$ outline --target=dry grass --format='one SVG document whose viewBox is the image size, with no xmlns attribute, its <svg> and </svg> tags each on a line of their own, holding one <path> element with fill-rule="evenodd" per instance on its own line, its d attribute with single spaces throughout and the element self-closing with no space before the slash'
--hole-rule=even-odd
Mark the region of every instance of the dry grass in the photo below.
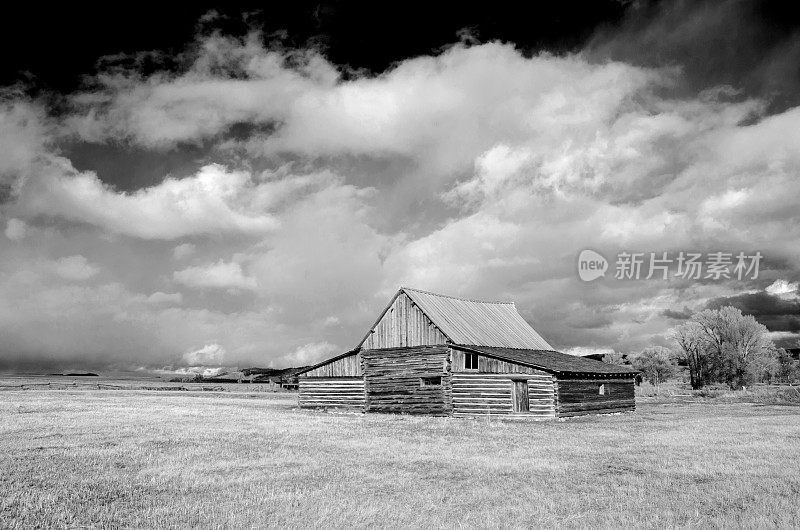
<svg viewBox="0 0 800 530">
<path fill-rule="evenodd" d="M 267 527 L 563 527 L 793 527 L 800 521 L 800 408 L 743 404 L 642 404 L 637 413 L 528 424 L 400 416 L 331 414 L 296 410 L 293 394 L 70 390 L 66 391 L 0 391 L 0 526 L 13 528 L 46 527 L 201 527 L 228 528 Z"/>
<path fill-rule="evenodd" d="M 766 385 L 760 384 L 741 390 L 731 390 L 725 385 L 720 384 L 708 386 L 698 390 L 692 390 L 688 383 L 672 381 L 661 385 L 657 388 L 647 382 L 636 388 L 637 399 L 642 403 L 707 403 L 711 404 L 732 403 L 750 403 L 766 405 L 800 405 L 800 386 L 794 385 Z"/>
</svg>

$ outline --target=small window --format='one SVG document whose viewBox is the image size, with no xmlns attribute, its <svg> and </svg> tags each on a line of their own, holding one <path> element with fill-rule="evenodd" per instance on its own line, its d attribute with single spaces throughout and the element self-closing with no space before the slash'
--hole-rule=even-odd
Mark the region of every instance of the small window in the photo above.
<svg viewBox="0 0 800 530">
<path fill-rule="evenodd" d="M 464 368 L 468 370 L 478 370 L 478 355 L 473 353 L 464 353 Z"/>
<path fill-rule="evenodd" d="M 605 384 L 600 384 L 599 387 L 599 395 L 606 395 L 608 394 L 607 389 Z"/>
<path fill-rule="evenodd" d="M 421 378 L 421 387 L 437 386 L 441 386 L 442 382 L 441 381 L 441 376 L 435 376 L 431 377 L 425 377 Z"/>
</svg>

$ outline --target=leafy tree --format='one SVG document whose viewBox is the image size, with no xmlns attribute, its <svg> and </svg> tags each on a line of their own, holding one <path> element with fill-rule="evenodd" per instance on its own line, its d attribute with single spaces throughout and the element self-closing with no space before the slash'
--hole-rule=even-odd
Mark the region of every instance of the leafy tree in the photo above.
<svg viewBox="0 0 800 530">
<path fill-rule="evenodd" d="M 707 309 L 691 316 L 690 321 L 673 329 L 672 337 L 681 349 L 689 367 L 692 387 L 696 389 L 710 382 L 725 382 L 732 388 L 737 388 L 749 383 L 754 378 L 754 367 L 774 366 L 769 359 L 776 356 L 768 352 L 776 350 L 774 344 L 767 337 L 767 330 L 765 326 L 757 322 L 752 315 L 743 315 L 739 309 L 730 306 L 726 306 L 717 310 Z"/>
<path fill-rule="evenodd" d="M 633 357 L 632 362 L 634 368 L 640 371 L 645 379 L 658 388 L 659 385 L 667 380 L 676 373 L 676 365 L 673 354 L 669 349 L 662 347 L 649 347 Z"/>
<path fill-rule="evenodd" d="M 779 366 L 778 377 L 781 381 L 789 383 L 800 382 L 800 361 L 793 359 L 790 353 L 783 349 L 779 349 L 777 358 Z"/>
<path fill-rule="evenodd" d="M 602 361 L 606 363 L 617 365 L 623 365 L 627 363 L 623 358 L 623 354 L 619 352 L 611 351 L 603 356 Z"/>
<path fill-rule="evenodd" d="M 747 368 L 750 380 L 753 382 L 762 382 L 770 384 L 779 377 L 781 371 L 780 354 L 783 350 L 779 350 L 776 348 L 765 348 L 764 350 L 757 353 L 750 360 Z"/>
<path fill-rule="evenodd" d="M 693 320 L 672 329 L 671 334 L 672 338 L 680 348 L 683 358 L 689 367 L 690 381 L 692 389 L 699 389 L 706 383 L 709 378 L 709 365 L 706 353 L 708 348 L 708 344 L 705 336 L 699 325 Z"/>
</svg>

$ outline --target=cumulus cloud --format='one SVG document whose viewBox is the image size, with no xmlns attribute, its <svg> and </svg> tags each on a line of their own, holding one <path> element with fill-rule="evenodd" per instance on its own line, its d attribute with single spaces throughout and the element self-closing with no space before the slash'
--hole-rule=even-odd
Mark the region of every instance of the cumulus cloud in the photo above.
<svg viewBox="0 0 800 530">
<path fill-rule="evenodd" d="M 174 280 L 189 287 L 198 288 L 231 289 L 237 289 L 250 290 L 255 289 L 257 285 L 255 279 L 245 275 L 240 264 L 235 262 L 225 262 L 221 261 L 201 266 L 192 266 L 174 273 L 173 276 Z"/>
<path fill-rule="evenodd" d="M 776 279 L 772 284 L 765 288 L 765 291 L 770 294 L 779 296 L 784 295 L 789 295 L 798 291 L 798 282 L 789 282 L 786 280 L 780 279 Z"/>
<path fill-rule="evenodd" d="M 133 356 L 215 362 L 287 365 L 309 364 L 353 346 L 399 284 L 478 298 L 514 300 L 524 316 L 555 346 L 574 353 L 631 350 L 665 342 L 665 330 L 692 311 L 724 301 L 746 308 L 776 331 L 794 332 L 796 281 L 800 265 L 800 217 L 795 198 L 800 192 L 800 108 L 771 109 L 768 98 L 722 85 L 685 90 L 686 76 L 679 68 L 624 60 L 595 60 L 597 51 L 571 55 L 524 55 L 511 44 L 456 45 L 440 53 L 401 61 L 381 75 L 344 77 L 318 53 L 267 49 L 254 35 L 240 39 L 214 35 L 199 42 L 188 68 L 174 72 L 101 71 L 91 88 L 69 97 L 72 105 L 54 134 L 51 121 L 37 105 L 23 101 L 6 106 L 0 125 L 0 143 L 13 151 L 4 174 L 10 190 L 3 206 L 7 240 L 0 261 L 0 292 L 18 311 L 0 311 L 0 333 L 8 350 L 69 356 L 90 350 L 95 358 Z M 612 260 L 618 251 L 759 251 L 766 256 L 764 277 L 775 282 L 764 290 L 764 281 L 616 281 L 610 276 L 587 285 L 575 275 L 575 257 L 584 248 L 593 248 Z M 203 158 L 188 175 L 154 174 L 146 186 L 125 190 L 109 185 L 101 172 L 75 168 L 68 154 L 53 147 L 66 136 L 73 142 L 118 143 L 156 156 L 192 143 Z M 72 343 L 32 330 L 51 320 L 75 339 Z M 101 326 L 92 344 L 83 339 Z"/>
<path fill-rule="evenodd" d="M 564 353 L 571 355 L 582 357 L 593 355 L 603 355 L 616 353 L 613 349 L 609 348 L 597 348 L 582 346 L 570 348 L 564 350 Z"/>
<path fill-rule="evenodd" d="M 338 347 L 326 342 L 319 342 L 315 343 L 309 343 L 298 347 L 292 352 L 278 358 L 276 363 L 280 365 L 297 366 L 305 366 L 312 365 L 323 360 L 338 351 Z"/>
<path fill-rule="evenodd" d="M 20 240 L 24 238 L 26 234 L 27 230 L 27 226 L 25 222 L 18 219 L 13 218 L 8 220 L 4 233 L 7 238 L 11 240 Z"/>
<path fill-rule="evenodd" d="M 195 253 L 196 247 L 194 244 L 188 243 L 184 243 L 177 246 L 173 249 L 173 256 L 175 260 L 181 260 Z"/>
<path fill-rule="evenodd" d="M 76 172 L 68 161 L 58 158 L 40 169 L 44 172 L 36 178 L 28 179 L 21 188 L 15 207 L 17 211 L 28 216 L 60 217 L 68 220 L 92 224 L 110 232 L 146 239 L 174 239 L 189 235 L 204 234 L 220 235 L 229 233 L 260 234 L 276 229 L 277 221 L 267 213 L 252 210 L 248 203 L 253 184 L 247 172 L 229 171 L 218 165 L 207 165 L 192 177 L 181 179 L 167 178 L 157 185 L 131 193 L 118 192 L 106 185 L 92 172 Z"/>
<path fill-rule="evenodd" d="M 99 268 L 91 263 L 82 255 L 76 255 L 57 259 L 52 265 L 53 271 L 63 279 L 79 281 L 86 280 L 94 276 L 99 272 Z"/>
<path fill-rule="evenodd" d="M 191 366 L 206 365 L 218 366 L 223 364 L 225 358 L 226 352 L 224 348 L 218 344 L 212 343 L 195 350 L 189 351 L 183 354 L 182 359 L 186 364 Z"/>
<path fill-rule="evenodd" d="M 47 148 L 50 143 L 50 135 L 52 126 L 47 116 L 43 106 L 16 95 L 12 92 L 7 92 L 0 90 L 0 151 L 3 155 L 0 159 L 0 185 L 11 185 L 17 182 L 20 176 L 26 175 L 35 161 Z"/>
<path fill-rule="evenodd" d="M 180 305 L 183 301 L 183 297 L 181 293 L 165 293 L 160 291 L 152 294 L 147 297 L 147 303 L 154 305 Z"/>
</svg>

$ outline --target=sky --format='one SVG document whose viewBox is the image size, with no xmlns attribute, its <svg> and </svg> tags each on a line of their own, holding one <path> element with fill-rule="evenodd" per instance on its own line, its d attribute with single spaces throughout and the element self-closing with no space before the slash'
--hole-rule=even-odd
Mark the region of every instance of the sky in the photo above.
<svg viewBox="0 0 800 530">
<path fill-rule="evenodd" d="M 132 370 L 307 365 L 354 347 L 400 285 L 475 299 L 515 301 L 519 311 L 555 348 L 571 353 L 634 352 L 651 345 L 669 345 L 668 330 L 698 310 L 732 304 L 766 324 L 778 346 L 797 347 L 800 336 L 800 17 L 780 2 L 566 2 L 521 12 L 501 3 L 489 8 L 438 12 L 412 3 L 402 8 L 333 2 L 269 8 L 195 6 L 191 11 L 112 8 L 99 13 L 73 5 L 46 12 L 19 5 L 3 19 L 2 44 L 17 50 L 0 72 L 0 368 L 15 370 L 82 368 Z M 669 260 L 688 253 L 731 255 L 729 275 L 685 276 L 674 259 L 666 275 L 647 277 L 650 253 Z M 585 282 L 578 273 L 580 252 L 589 248 L 608 260 L 606 275 Z M 642 276 L 615 277 L 623 253 L 644 255 Z M 732 268 L 738 254 L 761 257 L 757 267 L 737 276 Z"/>
</svg>

